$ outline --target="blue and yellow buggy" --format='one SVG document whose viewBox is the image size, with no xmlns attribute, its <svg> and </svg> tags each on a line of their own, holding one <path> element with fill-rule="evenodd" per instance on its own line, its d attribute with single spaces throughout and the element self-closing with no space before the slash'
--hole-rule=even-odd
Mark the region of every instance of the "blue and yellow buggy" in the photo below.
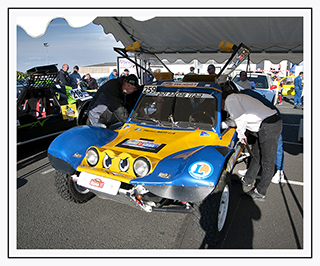
<svg viewBox="0 0 320 266">
<path fill-rule="evenodd" d="M 52 142 L 48 150 L 48 156 L 52 165 L 56 170 L 55 183 L 59 193 L 63 198 L 79 203 L 86 202 L 95 195 L 101 198 L 114 200 L 148 212 L 156 211 L 193 212 L 203 227 L 203 221 L 208 220 L 214 241 L 217 241 L 223 229 L 227 216 L 230 194 L 230 174 L 237 159 L 243 148 L 237 141 L 237 135 L 234 127 L 221 128 L 226 116 L 222 110 L 222 94 L 224 89 L 236 89 L 233 82 L 224 80 L 220 85 L 216 81 L 217 75 L 189 75 L 181 81 L 159 79 L 151 84 L 145 85 L 142 93 L 127 121 L 121 128 L 113 131 L 102 127 L 88 126 L 75 127 L 62 134 Z"/>
</svg>

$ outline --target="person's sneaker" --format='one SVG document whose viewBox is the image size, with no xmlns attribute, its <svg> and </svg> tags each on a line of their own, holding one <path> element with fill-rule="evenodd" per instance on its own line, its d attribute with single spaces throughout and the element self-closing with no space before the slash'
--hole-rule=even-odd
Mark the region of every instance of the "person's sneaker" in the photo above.
<svg viewBox="0 0 320 266">
<path fill-rule="evenodd" d="M 271 181 L 272 183 L 279 184 L 280 181 L 281 183 L 281 180 L 284 180 L 284 175 L 283 170 L 277 170 L 277 171 L 273 177 Z"/>
<path fill-rule="evenodd" d="M 273 177 L 271 181 L 272 183 L 277 184 L 280 182 L 280 174 L 278 169 L 277 171 Z"/>
<path fill-rule="evenodd" d="M 238 170 L 238 174 L 241 176 L 245 176 L 245 175 L 247 171 L 247 169 L 243 169 L 245 170 Z"/>
<path fill-rule="evenodd" d="M 279 170 L 279 182 L 282 182 L 280 181 L 285 179 L 283 170 Z"/>
<path fill-rule="evenodd" d="M 242 199 L 249 200 L 255 200 L 263 202 L 265 201 L 266 196 L 263 195 L 258 192 L 256 188 L 253 189 L 246 193 L 241 196 Z"/>
<path fill-rule="evenodd" d="M 232 180 L 232 184 L 233 184 L 238 187 L 252 187 L 253 185 L 253 183 L 247 183 L 244 179 L 244 177 L 241 177 L 242 178 L 238 179 L 239 178 Z"/>
</svg>

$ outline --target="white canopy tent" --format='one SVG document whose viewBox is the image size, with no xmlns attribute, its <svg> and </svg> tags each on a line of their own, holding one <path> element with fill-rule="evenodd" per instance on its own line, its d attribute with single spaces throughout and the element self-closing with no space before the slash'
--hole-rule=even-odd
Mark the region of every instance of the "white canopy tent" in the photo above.
<svg viewBox="0 0 320 266">
<path fill-rule="evenodd" d="M 167 16 L 158 16 L 144 20 L 140 20 L 129 16 L 116 17 L 110 16 L 69 16 L 62 15 L 68 22 L 70 26 L 75 27 L 83 26 L 93 21 L 93 23 L 102 26 L 106 34 L 112 33 L 116 40 L 121 42 L 126 46 L 138 40 L 141 44 L 140 52 L 154 53 L 161 59 L 166 59 L 171 63 L 181 58 L 184 62 L 188 63 L 197 58 L 202 64 L 210 60 L 214 60 L 219 63 L 223 62 L 231 55 L 218 49 L 219 43 L 223 40 L 236 44 L 244 43 L 250 48 L 252 53 L 250 59 L 254 63 L 258 63 L 264 60 L 269 60 L 273 63 L 278 63 L 283 60 L 288 60 L 295 64 L 298 64 L 303 61 L 303 16 L 263 17 L 254 16 L 240 17 L 204 16 L 206 17 L 192 16 L 177 17 Z M 42 16 L 33 17 L 33 21 L 29 16 L 17 16 L 17 24 L 26 30 L 28 34 L 34 37 L 40 37 L 45 31 L 50 22 L 54 17 Z M 37 23 L 33 22 L 35 18 Z"/>
<path fill-rule="evenodd" d="M 245 43 L 251 50 L 251 62 L 258 63 L 265 59 L 278 63 L 283 60 L 288 60 L 296 64 L 300 63 L 303 59 L 303 17 L 183 17 L 156 17 L 146 21 L 138 21 L 131 17 L 97 17 L 92 23 L 103 26 L 105 33 L 111 33 L 126 46 L 137 40 L 141 43 L 141 52 L 154 53 L 161 59 L 166 59 L 171 63 L 180 58 L 187 63 L 197 58 L 202 64 L 212 59 L 219 63 L 221 63 L 229 58 L 230 54 L 222 52 L 219 48 L 219 43 L 223 40 L 236 44 Z"/>
</svg>

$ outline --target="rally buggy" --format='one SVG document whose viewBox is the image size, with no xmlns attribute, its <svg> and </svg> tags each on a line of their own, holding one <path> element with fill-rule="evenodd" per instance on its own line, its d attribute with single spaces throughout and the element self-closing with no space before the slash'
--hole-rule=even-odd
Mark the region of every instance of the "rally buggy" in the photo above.
<svg viewBox="0 0 320 266">
<path fill-rule="evenodd" d="M 96 195 L 101 198 L 114 200 L 148 212 L 159 211 L 193 212 L 196 219 L 208 236 L 216 243 L 224 227 L 227 216 L 230 196 L 230 174 L 238 156 L 243 148 L 237 140 L 237 135 L 234 127 L 221 128 L 226 116 L 222 110 L 222 93 L 224 89 L 238 89 L 231 81 L 228 81 L 221 71 L 218 75 L 186 75 L 182 81 L 166 80 L 159 79 L 151 84 L 145 85 L 139 100 L 127 121 L 120 129 L 113 131 L 101 127 L 83 126 L 73 128 L 60 135 L 51 144 L 48 150 L 48 156 L 52 166 L 56 169 L 55 184 L 59 193 L 63 198 L 79 203 L 84 203 Z M 221 70 L 229 73 L 248 56 L 249 51 L 243 44 L 235 47 L 232 55 L 227 64 L 232 63 L 231 67 Z M 220 84 L 216 83 L 219 78 Z"/>
<path fill-rule="evenodd" d="M 86 124 L 87 114 L 87 109 L 92 97 L 88 92 L 81 89 L 73 89 L 70 87 L 61 85 L 56 82 L 58 71 L 56 65 L 47 65 L 32 68 L 27 71 L 28 76 L 21 92 L 17 100 L 17 145 L 21 144 L 58 134 L 72 127 L 79 125 Z"/>
</svg>

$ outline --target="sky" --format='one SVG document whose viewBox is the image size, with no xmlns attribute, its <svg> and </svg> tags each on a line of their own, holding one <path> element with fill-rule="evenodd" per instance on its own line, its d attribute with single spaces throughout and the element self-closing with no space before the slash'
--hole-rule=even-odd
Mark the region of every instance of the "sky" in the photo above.
<svg viewBox="0 0 320 266">
<path fill-rule="evenodd" d="M 32 67 L 50 64 L 58 64 L 59 70 L 65 62 L 72 69 L 75 64 L 81 67 L 94 64 L 109 62 L 115 62 L 118 55 L 117 53 L 113 51 L 113 47 L 123 47 L 122 42 L 116 42 L 112 34 L 105 34 L 103 30 L 102 26 L 93 24 L 92 22 L 86 26 L 79 28 L 70 27 L 67 21 L 61 18 L 55 18 L 49 25 L 44 35 L 38 38 L 34 38 L 28 35 L 21 27 L 17 26 L 17 71 L 25 72 Z M 49 43 L 48 47 L 44 47 L 44 43 Z"/>
</svg>

